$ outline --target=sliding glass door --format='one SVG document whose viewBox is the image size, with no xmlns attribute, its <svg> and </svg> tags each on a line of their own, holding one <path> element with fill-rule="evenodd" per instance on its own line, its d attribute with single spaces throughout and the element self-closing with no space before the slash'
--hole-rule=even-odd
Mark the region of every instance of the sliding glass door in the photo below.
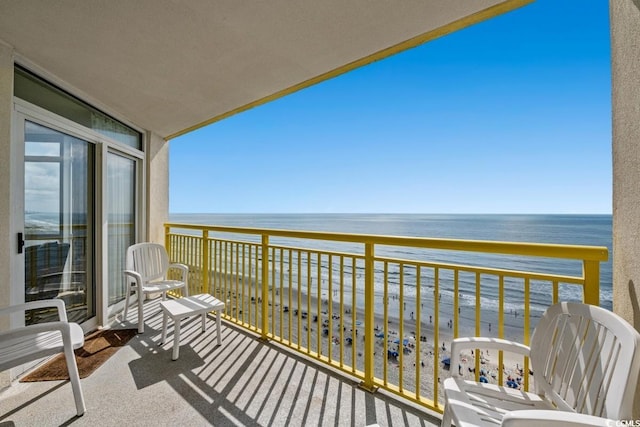
<svg viewBox="0 0 640 427">
<path fill-rule="evenodd" d="M 96 304 L 94 272 L 94 162 L 95 146 L 87 141 L 30 121 L 24 121 L 24 231 L 25 301 L 59 298 L 65 302 L 69 320 L 82 323 L 96 315 Z M 51 320 L 51 313 L 45 310 L 30 312 L 25 319 L 26 325 Z"/>
<path fill-rule="evenodd" d="M 107 159 L 107 199 L 106 204 L 108 233 L 107 237 L 108 245 L 108 303 L 109 307 L 124 300 L 126 290 L 124 274 L 126 249 L 135 242 L 136 232 L 135 228 L 136 196 L 136 160 L 114 153 L 109 151 Z"/>
</svg>

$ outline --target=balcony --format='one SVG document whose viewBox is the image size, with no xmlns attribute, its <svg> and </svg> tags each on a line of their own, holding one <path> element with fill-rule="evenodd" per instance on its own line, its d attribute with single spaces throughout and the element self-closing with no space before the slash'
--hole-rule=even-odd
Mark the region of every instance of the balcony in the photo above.
<svg viewBox="0 0 640 427">
<path fill-rule="evenodd" d="M 488 354 L 479 349 L 464 357 L 464 366 L 452 367 L 446 365 L 451 338 L 471 334 L 515 339 L 526 343 L 543 308 L 557 301 L 575 299 L 598 305 L 600 263 L 608 258 L 607 248 L 579 246 L 435 239 L 193 225 L 171 223 L 165 225 L 167 246 L 172 260 L 190 265 L 190 294 L 208 292 L 226 301 L 222 347 L 215 346 L 215 333 L 201 334 L 196 318 L 185 323 L 179 360 L 171 362 L 171 342 L 160 347 L 161 321 L 157 299 L 145 302 L 146 331 L 132 340 L 95 373 L 82 381 L 88 408 L 86 415 L 75 421 L 70 386 L 61 382 L 19 384 L 0 397 L 0 421 L 44 425 L 70 423 L 112 425 L 135 422 L 146 424 L 285 425 L 327 424 L 438 425 L 443 406 L 441 382 L 450 369 L 463 369 L 465 376 L 505 384 L 509 381 L 524 389 L 531 387 L 528 361 L 508 354 Z M 534 260 L 540 269 L 512 269 L 513 258 Z M 575 264 L 575 275 L 558 266 L 554 260 Z M 135 309 L 122 325 L 137 325 Z"/>
<path fill-rule="evenodd" d="M 82 418 L 76 418 L 70 383 L 59 381 L 17 384 L 0 394 L 0 425 L 81 425 L 98 426 L 147 425 L 317 425 L 351 425 L 362 426 L 374 423 L 391 426 L 420 426 L 439 425 L 439 419 L 412 405 L 399 401 L 384 393 L 371 394 L 360 388 L 357 381 L 283 349 L 279 344 L 261 341 L 258 336 L 228 322 L 223 323 L 223 346 L 217 347 L 215 326 L 211 325 L 205 334 L 201 334 L 199 319 L 183 321 L 180 357 L 175 361 L 171 360 L 172 343 L 159 347 L 162 325 L 159 303 L 158 299 L 145 302 L 145 333 L 136 336 L 95 372 L 81 381 L 88 410 Z M 120 326 L 135 328 L 137 323 L 136 309 Z"/>
</svg>

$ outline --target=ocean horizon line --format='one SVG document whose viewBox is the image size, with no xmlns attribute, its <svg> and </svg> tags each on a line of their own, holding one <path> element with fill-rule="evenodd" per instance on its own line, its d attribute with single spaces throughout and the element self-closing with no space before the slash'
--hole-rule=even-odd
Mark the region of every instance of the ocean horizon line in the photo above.
<svg viewBox="0 0 640 427">
<path fill-rule="evenodd" d="M 169 215 L 199 215 L 203 214 L 210 215 L 404 215 L 427 216 L 612 216 L 612 213 L 427 213 L 405 212 L 169 212 Z"/>
</svg>

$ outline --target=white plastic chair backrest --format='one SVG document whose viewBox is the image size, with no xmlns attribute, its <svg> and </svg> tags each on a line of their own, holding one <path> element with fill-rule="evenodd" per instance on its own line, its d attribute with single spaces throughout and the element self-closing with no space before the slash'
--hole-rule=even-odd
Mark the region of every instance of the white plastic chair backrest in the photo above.
<svg viewBox="0 0 640 427">
<path fill-rule="evenodd" d="M 600 307 L 578 303 L 563 302 L 550 307 L 537 325 L 531 340 L 531 362 L 536 390 L 557 405 L 558 409 L 613 419 L 631 419 L 634 393 L 640 368 L 640 334 L 618 315 Z"/>
<path fill-rule="evenodd" d="M 147 283 L 156 280 L 165 278 L 169 265 L 169 261 L 167 253 L 163 245 L 155 243 L 150 243 L 146 242 L 133 245 L 128 248 L 126 254 L 126 269 L 135 271 L 141 275 L 143 283 Z"/>
</svg>

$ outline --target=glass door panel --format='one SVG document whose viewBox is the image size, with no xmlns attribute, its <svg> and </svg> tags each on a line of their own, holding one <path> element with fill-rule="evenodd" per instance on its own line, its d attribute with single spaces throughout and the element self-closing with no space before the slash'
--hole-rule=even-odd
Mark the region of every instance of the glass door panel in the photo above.
<svg viewBox="0 0 640 427">
<path fill-rule="evenodd" d="M 94 201 L 94 147 L 92 143 L 25 120 L 25 301 L 59 298 L 65 302 L 69 320 L 81 323 L 95 316 L 95 284 L 93 272 Z M 52 313 L 48 310 L 35 310 L 27 314 L 25 324 L 33 324 L 52 320 Z"/>
<path fill-rule="evenodd" d="M 108 305 L 111 306 L 124 300 L 126 294 L 125 279 L 123 272 L 125 268 L 125 257 L 126 249 L 135 242 L 136 231 L 135 226 L 135 192 L 136 161 L 113 153 L 109 153 L 107 160 L 107 202 L 108 234 L 107 238 L 108 246 Z"/>
</svg>

